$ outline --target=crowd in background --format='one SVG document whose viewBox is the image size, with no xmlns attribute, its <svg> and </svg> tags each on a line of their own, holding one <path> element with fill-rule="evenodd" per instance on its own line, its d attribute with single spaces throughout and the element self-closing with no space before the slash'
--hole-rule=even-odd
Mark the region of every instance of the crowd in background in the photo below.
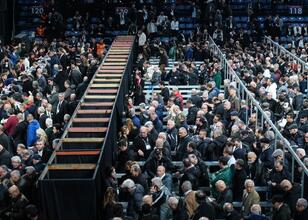
<svg viewBox="0 0 308 220">
<path fill-rule="evenodd" d="M 37 219 L 38 215 L 39 199 L 36 181 L 49 159 L 77 106 L 107 49 L 104 42 L 89 38 L 85 40 L 73 37 L 48 41 L 48 39 L 37 39 L 33 42 L 13 42 L 8 45 L 0 45 L 0 70 L 1 74 L 0 87 L 1 98 L 0 103 L 0 210 L 1 219 Z M 57 32 L 57 28 L 53 32 Z"/>
<path fill-rule="evenodd" d="M 272 200 L 273 205 L 273 219 L 307 219 L 307 176 L 305 176 L 304 197 L 300 194 L 302 171 L 295 163 L 294 182 L 292 178 L 292 162 L 290 153 L 284 150 L 282 141 L 275 141 L 275 134 L 269 125 L 260 125 L 260 115 L 252 109 L 246 101 L 238 98 L 236 84 L 225 79 L 220 59 L 213 55 L 209 45 L 210 36 L 225 52 L 230 65 L 261 104 L 263 109 L 295 148 L 296 154 L 307 167 L 308 133 L 308 102 L 305 96 L 307 88 L 307 72 L 299 73 L 298 66 L 282 56 L 276 56 L 270 52 L 267 44 L 258 40 L 266 33 L 274 38 L 284 33 L 297 37 L 291 46 L 306 62 L 308 45 L 302 40 L 307 34 L 307 29 L 286 27 L 279 16 L 268 16 L 262 29 L 255 16 L 259 12 L 251 10 L 248 29 L 235 30 L 232 11 L 228 1 L 192 1 L 191 17 L 195 28 L 188 36 L 181 29 L 176 4 L 166 5 L 160 1 L 133 1 L 128 9 L 116 9 L 108 0 L 106 8 L 93 15 L 77 1 L 60 1 L 75 10 L 64 15 L 63 8 L 51 3 L 42 17 L 44 23 L 35 32 L 42 40 L 0 46 L 1 95 L 0 106 L 0 213 L 4 219 L 33 219 L 37 217 L 39 201 L 35 183 L 47 162 L 97 68 L 107 49 L 106 43 L 103 39 L 108 32 L 116 30 L 128 30 L 129 34 L 137 34 L 137 60 L 131 85 L 131 92 L 127 99 L 127 120 L 119 132 L 117 158 L 114 167 L 108 167 L 105 172 L 106 191 L 103 201 L 104 218 L 109 219 L 116 217 L 127 219 L 211 219 L 219 218 L 232 219 L 267 219 L 262 213 L 269 214 L 260 205 L 260 201 Z M 192 89 L 189 99 L 184 98 L 179 88 L 169 89 L 169 85 L 177 86 L 190 85 L 200 85 L 200 89 Z M 144 84 L 148 82 L 154 87 L 159 85 L 161 92 L 152 92 L 150 98 L 145 96 Z M 80 34 L 69 38 L 64 37 L 67 17 L 71 18 L 69 30 Z M 257 191 L 254 186 L 268 186 L 266 193 Z M 160 63 L 156 66 L 150 62 L 150 57 L 158 57 Z M 241 211 L 232 205 L 234 201 L 243 202 Z M 119 201 L 129 201 L 125 210 Z M 209 166 L 206 162 L 216 161 L 219 165 Z M 168 36 L 168 41 L 161 41 L 160 36 Z M 116 172 L 125 174 L 117 180 Z M 94 16 L 97 20 L 92 22 Z"/>
<path fill-rule="evenodd" d="M 138 30 L 138 56 L 131 85 L 131 92 L 127 97 L 127 120 L 119 132 L 117 156 L 114 167 L 108 167 L 105 174 L 107 190 L 104 199 L 104 214 L 110 218 L 116 217 L 142 219 L 268 219 L 264 214 L 275 219 L 302 219 L 307 217 L 307 181 L 303 187 L 303 195 L 301 195 L 302 168 L 295 163 L 294 175 L 292 179 L 292 154 L 283 146 L 284 142 L 276 139 L 273 129 L 266 121 L 261 125 L 261 115 L 252 108 L 249 101 L 240 99 L 236 82 L 225 79 L 224 69 L 218 56 L 210 48 L 209 37 L 213 38 L 225 53 L 229 64 L 261 106 L 264 111 L 294 148 L 296 154 L 304 164 L 308 166 L 307 150 L 308 142 L 307 118 L 308 102 L 306 98 L 307 90 L 307 72 L 302 72 L 299 66 L 282 55 L 277 56 L 271 52 L 268 44 L 257 37 L 263 34 L 269 34 L 273 37 L 281 35 L 279 17 L 273 20 L 268 17 L 269 23 L 262 29 L 255 29 L 235 31 L 232 19 L 224 7 L 213 3 L 213 8 L 209 7 L 210 12 L 215 12 L 215 16 L 209 18 L 204 26 L 199 25 L 194 33 L 188 36 L 176 29 L 165 32 L 170 27 L 176 27 L 177 18 L 173 16 L 172 11 L 161 11 Z M 292 45 L 303 60 L 307 60 L 307 44 L 303 42 Z M 187 97 L 180 92 L 183 85 L 192 88 Z M 167 41 L 162 41 L 158 36 L 167 33 L 169 37 Z M 211 166 L 212 161 L 218 161 L 218 166 Z M 151 58 L 157 58 L 158 63 L 152 63 Z M 269 201 L 273 203 L 269 207 L 263 204 Z M 127 207 L 123 208 L 123 201 L 127 201 Z M 117 178 L 116 172 L 121 174 L 121 179 Z M 261 186 L 266 187 L 265 191 L 260 190 Z M 236 206 L 236 201 L 243 205 Z M 216 9 L 222 9 L 222 14 Z M 159 91 L 153 89 L 158 86 Z M 173 20 L 173 25 L 168 23 Z"/>
</svg>

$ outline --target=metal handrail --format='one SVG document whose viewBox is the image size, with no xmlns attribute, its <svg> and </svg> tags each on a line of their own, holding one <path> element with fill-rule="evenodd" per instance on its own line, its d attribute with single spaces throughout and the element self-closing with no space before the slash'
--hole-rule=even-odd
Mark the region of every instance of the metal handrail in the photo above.
<svg viewBox="0 0 308 220">
<path fill-rule="evenodd" d="M 303 196 L 304 188 L 304 175 L 308 175 L 308 169 L 296 154 L 288 140 L 285 138 L 283 136 L 277 128 L 269 117 L 263 110 L 259 104 L 259 103 L 253 96 L 239 77 L 229 64 L 225 56 L 219 48 L 211 37 L 209 37 L 209 41 L 210 49 L 213 50 L 214 54 L 219 57 L 221 63 L 224 70 L 225 78 L 232 79 L 231 81 L 235 81 L 239 85 L 238 92 L 241 98 L 246 98 L 251 103 L 251 107 L 255 106 L 255 107 L 261 114 L 261 125 L 263 126 L 265 120 L 273 130 L 275 135 L 275 148 L 278 139 L 284 142 L 283 147 L 284 153 L 286 147 L 292 156 L 292 165 L 294 164 L 294 159 L 302 169 L 302 182 L 301 184 L 302 190 L 301 192 Z M 294 178 L 294 166 L 292 166 L 292 179 Z M 258 123 L 258 118 L 255 122 Z"/>
<path fill-rule="evenodd" d="M 266 43 L 270 45 L 270 48 L 272 48 L 272 52 L 277 55 L 279 55 L 283 54 L 283 55 L 287 56 L 289 61 L 291 60 L 296 62 L 296 64 L 300 65 L 301 69 L 300 73 L 303 73 L 308 72 L 308 63 L 307 63 L 298 57 L 294 54 L 289 51 L 284 47 L 282 46 L 278 43 L 272 40 L 271 37 L 265 36 Z M 308 94 L 308 79 L 307 82 L 307 87 L 306 94 Z"/>
</svg>

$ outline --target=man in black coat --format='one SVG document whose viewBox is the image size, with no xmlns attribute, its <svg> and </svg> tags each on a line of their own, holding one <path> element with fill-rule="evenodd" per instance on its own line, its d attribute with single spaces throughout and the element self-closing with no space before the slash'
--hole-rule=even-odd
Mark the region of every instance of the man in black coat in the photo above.
<svg viewBox="0 0 308 220">
<path fill-rule="evenodd" d="M 188 220 L 188 216 L 186 210 L 185 204 L 182 198 L 177 199 L 176 197 L 169 197 L 168 202 L 169 207 L 172 209 L 172 219 L 175 220 Z"/>
<path fill-rule="evenodd" d="M 196 89 L 192 89 L 192 94 L 190 98 L 190 99 L 194 105 L 198 108 L 201 108 L 202 103 L 202 99 L 198 94 Z"/>
<path fill-rule="evenodd" d="M 12 220 L 19 220 L 26 219 L 26 215 L 24 211 L 24 209 L 29 203 L 28 199 L 20 192 L 19 188 L 15 185 L 12 185 L 8 190 L 9 193 L 11 198 L 10 205 L 9 215 Z"/>
<path fill-rule="evenodd" d="M 241 219 L 241 215 L 234 209 L 232 203 L 228 202 L 223 205 L 223 210 L 225 214 L 225 219 L 228 220 L 237 220 Z"/>
<path fill-rule="evenodd" d="M 163 98 L 165 104 L 166 104 L 170 96 L 170 92 L 168 87 L 166 87 L 164 82 L 162 81 L 160 81 L 159 86 L 161 90 L 160 94 Z"/>
<path fill-rule="evenodd" d="M 280 186 L 284 192 L 284 200 L 289 207 L 291 211 L 291 215 L 294 216 L 294 214 L 296 211 L 296 205 L 299 198 L 301 198 L 301 188 L 299 185 L 295 184 L 292 185 L 292 184 L 289 180 L 285 179 L 280 184 Z"/>
<path fill-rule="evenodd" d="M 11 163 L 11 155 L 0 143 L 0 165 L 4 165 L 9 166 Z"/>
<path fill-rule="evenodd" d="M 196 123 L 196 119 L 198 110 L 198 107 L 193 104 L 192 101 L 193 100 L 187 100 L 186 105 L 188 109 L 188 113 L 186 117 L 187 124 L 190 125 L 194 125 Z"/>
<path fill-rule="evenodd" d="M 40 140 L 36 141 L 35 147 L 34 152 L 35 150 L 35 154 L 37 154 L 41 156 L 41 159 L 42 163 L 47 163 L 49 159 L 52 154 L 52 151 L 48 148 L 45 146 L 45 144 L 43 140 Z"/>
<path fill-rule="evenodd" d="M 11 147 L 10 149 L 10 140 L 8 136 L 4 133 L 4 129 L 3 125 L 0 125 L 0 145 L 1 145 L 6 149 L 10 151 Z"/>
<path fill-rule="evenodd" d="M 146 160 L 149 156 L 155 145 L 155 143 L 153 139 L 148 135 L 148 129 L 144 126 L 143 125 L 140 129 L 139 134 L 134 140 L 133 142 L 134 150 L 137 155 L 137 160 Z"/>
<path fill-rule="evenodd" d="M 56 110 L 55 115 L 56 123 L 62 123 L 63 121 L 63 119 L 64 115 L 68 113 L 68 104 L 66 100 L 64 98 L 64 93 L 60 93 L 58 99 L 57 107 Z"/>
<path fill-rule="evenodd" d="M 213 132 L 213 141 L 210 143 L 205 151 L 206 159 L 207 160 L 211 161 L 212 160 L 218 160 L 219 157 L 223 155 L 223 150 L 227 142 L 227 137 L 223 135 L 223 133 L 221 129 L 215 129 Z"/>
<path fill-rule="evenodd" d="M 298 199 L 298 200 L 296 204 L 296 212 L 294 214 L 294 220 L 303 220 L 308 219 L 308 204 L 306 199 L 302 198 Z"/>
<path fill-rule="evenodd" d="M 225 203 L 232 203 L 233 201 L 233 197 L 231 189 L 228 188 L 223 180 L 218 180 L 215 184 L 215 186 L 217 190 L 219 193 L 217 200 L 215 201 L 214 202 L 215 210 L 216 208 L 217 217 L 223 217 L 222 214 L 223 214 L 224 206 Z"/>
<path fill-rule="evenodd" d="M 37 111 L 39 117 L 38 120 L 41 128 L 45 130 L 46 128 L 46 120 L 48 117 L 45 113 L 45 108 L 43 107 L 39 107 Z"/>
<path fill-rule="evenodd" d="M 86 75 L 83 79 L 83 82 L 78 85 L 76 89 L 76 99 L 79 100 L 81 99 L 88 86 L 89 83 L 88 78 Z"/>
<path fill-rule="evenodd" d="M 133 164 L 130 171 L 132 180 L 137 184 L 139 184 L 143 186 L 144 190 L 144 191 L 147 195 L 148 191 L 148 185 L 146 176 L 143 174 L 142 173 L 141 169 L 139 165 L 140 164 Z"/>
<path fill-rule="evenodd" d="M 178 132 L 175 126 L 175 122 L 172 120 L 170 118 L 167 122 L 167 140 L 169 143 L 170 147 L 172 151 L 176 149 L 178 142 Z"/>
<path fill-rule="evenodd" d="M 198 220 L 202 217 L 206 217 L 210 220 L 215 220 L 216 214 L 215 209 L 212 204 L 208 202 L 206 198 L 206 194 L 203 192 L 199 190 L 195 193 L 196 200 L 199 205 L 196 211 L 195 212 L 195 216 L 194 214 L 193 220 Z"/>
<path fill-rule="evenodd" d="M 189 143 L 191 138 L 190 137 L 187 132 L 186 128 L 182 127 L 179 130 L 179 142 L 176 149 L 176 159 L 179 160 L 183 160 L 184 155 L 186 151 L 187 144 Z"/>
<path fill-rule="evenodd" d="M 54 75 L 54 83 L 58 86 L 59 90 L 59 92 L 64 92 L 65 90 L 64 82 L 68 79 L 68 75 L 66 70 L 64 70 L 62 66 L 57 64 L 54 66 L 55 72 L 56 70 L 56 75 Z"/>
<path fill-rule="evenodd" d="M 198 182 L 199 186 L 205 187 L 209 187 L 210 183 L 209 181 L 209 177 L 208 170 L 206 165 L 202 160 L 202 159 L 197 157 L 196 155 L 192 153 L 193 154 L 189 154 L 188 157 L 191 163 L 195 166 L 196 170 L 196 174 L 198 179 Z"/>
<path fill-rule="evenodd" d="M 27 135 L 27 131 L 28 123 L 25 119 L 24 121 L 23 115 L 22 113 L 18 113 L 17 116 L 19 121 L 17 125 L 16 126 L 13 136 L 15 146 L 16 148 L 19 143 L 25 144 Z"/>
<path fill-rule="evenodd" d="M 244 161 L 241 159 L 237 159 L 235 165 L 235 169 L 233 179 L 233 189 L 232 187 L 233 195 L 233 200 L 236 201 L 241 201 L 242 199 L 244 187 L 245 180 L 247 179 L 247 175 L 245 170 L 244 167 Z"/>
<path fill-rule="evenodd" d="M 284 203 L 283 196 L 279 195 L 277 195 L 272 198 L 273 209 L 274 209 L 273 213 L 272 220 L 290 220 L 291 218 L 291 213 L 290 209 L 288 205 Z"/>
</svg>

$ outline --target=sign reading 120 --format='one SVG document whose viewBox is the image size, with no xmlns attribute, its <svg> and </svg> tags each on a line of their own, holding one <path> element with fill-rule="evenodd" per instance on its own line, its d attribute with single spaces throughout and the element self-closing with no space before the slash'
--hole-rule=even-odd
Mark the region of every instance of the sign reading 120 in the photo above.
<svg viewBox="0 0 308 220">
<path fill-rule="evenodd" d="M 42 15 L 44 12 L 44 8 L 41 6 L 35 6 L 31 7 L 31 13 L 34 15 Z"/>
<path fill-rule="evenodd" d="M 289 9 L 289 14 L 302 14 L 303 12 L 303 10 L 301 6 L 290 6 Z"/>
</svg>

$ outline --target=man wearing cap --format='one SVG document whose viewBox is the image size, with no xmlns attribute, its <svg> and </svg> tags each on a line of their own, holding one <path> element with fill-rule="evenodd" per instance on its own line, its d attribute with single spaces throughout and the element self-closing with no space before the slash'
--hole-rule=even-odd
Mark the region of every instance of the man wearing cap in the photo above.
<svg viewBox="0 0 308 220">
<path fill-rule="evenodd" d="M 268 182 L 268 183 L 272 188 L 272 192 L 274 195 L 281 194 L 282 190 L 280 184 L 284 179 L 291 180 L 291 175 L 289 171 L 285 168 L 283 162 L 281 161 L 277 161 L 274 163 L 274 167 L 271 171 L 269 176 L 270 178 Z"/>
<path fill-rule="evenodd" d="M 134 219 L 138 219 L 139 215 L 141 212 L 142 204 L 144 193 L 144 188 L 139 184 L 135 184 L 135 182 L 134 181 L 130 179 L 126 179 L 122 184 L 121 187 L 123 191 L 129 193 L 127 211 L 127 215 L 133 217 Z"/>
<path fill-rule="evenodd" d="M 36 154 L 31 157 L 33 166 L 35 170 L 37 173 L 41 173 L 44 169 L 45 168 L 45 164 L 43 163 L 42 162 L 42 157 L 40 155 Z"/>
<path fill-rule="evenodd" d="M 288 139 L 291 145 L 294 144 L 300 146 L 298 147 L 303 147 L 304 145 L 303 140 L 303 136 L 304 136 L 303 132 L 298 130 L 298 128 L 297 124 L 293 124 L 288 127 L 290 134 L 290 138 Z"/>
<path fill-rule="evenodd" d="M 284 154 L 282 149 L 277 149 L 273 152 L 272 157 L 274 158 L 274 162 L 279 161 L 285 162 L 284 163 L 285 167 L 288 168 L 289 168 L 289 163 L 287 159 L 285 161 L 284 158 Z"/>
<path fill-rule="evenodd" d="M 307 121 L 308 117 L 308 112 L 304 112 L 306 113 L 301 114 L 299 118 L 300 118 L 299 124 L 299 128 L 298 129 L 304 133 L 308 132 L 308 119 Z"/>
</svg>

